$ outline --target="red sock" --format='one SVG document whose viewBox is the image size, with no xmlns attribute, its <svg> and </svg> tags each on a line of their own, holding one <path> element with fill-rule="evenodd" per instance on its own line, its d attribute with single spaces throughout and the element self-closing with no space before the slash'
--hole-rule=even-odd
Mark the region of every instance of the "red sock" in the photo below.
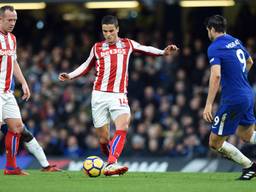
<svg viewBox="0 0 256 192">
<path fill-rule="evenodd" d="M 110 148 L 110 153 L 108 159 L 108 163 L 113 163 L 117 162 L 117 160 L 122 152 L 122 151 L 125 143 L 127 131 L 119 130 L 118 129 L 115 133 L 115 134 L 112 140 L 111 139 Z"/>
<path fill-rule="evenodd" d="M 102 153 L 108 157 L 109 156 L 109 152 L 110 148 L 108 143 L 103 143 L 105 144 L 101 143 L 100 144 L 100 148 Z"/>
<path fill-rule="evenodd" d="M 5 141 L 6 155 L 6 168 L 8 169 L 12 169 L 17 167 L 16 160 L 16 156 L 18 151 L 20 136 L 20 134 L 14 133 L 10 131 L 8 131 L 5 137 Z"/>
</svg>

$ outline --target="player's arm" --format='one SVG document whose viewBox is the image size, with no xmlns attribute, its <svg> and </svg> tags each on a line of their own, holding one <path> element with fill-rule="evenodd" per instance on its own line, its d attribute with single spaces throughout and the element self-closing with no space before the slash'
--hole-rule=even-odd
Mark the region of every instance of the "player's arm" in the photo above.
<svg viewBox="0 0 256 192">
<path fill-rule="evenodd" d="M 60 73 L 59 76 L 59 80 L 62 81 L 73 79 L 86 74 L 89 72 L 95 63 L 96 58 L 95 57 L 94 51 L 94 47 L 93 47 L 90 52 L 90 54 L 86 61 L 79 66 L 78 68 L 73 71 L 69 73 Z"/>
<path fill-rule="evenodd" d="M 172 53 L 178 50 L 177 46 L 175 45 L 169 45 L 163 50 L 150 46 L 148 46 L 142 45 L 137 42 L 133 40 L 128 40 L 131 42 L 131 46 L 132 46 L 134 52 L 139 52 L 147 55 L 154 56 L 170 55 Z"/>
<path fill-rule="evenodd" d="M 209 83 L 209 87 L 207 99 L 205 107 L 203 114 L 203 118 L 208 122 L 212 122 L 213 121 L 212 110 L 212 106 L 214 102 L 216 96 L 220 86 L 221 73 L 221 69 L 220 65 L 212 65 L 211 68 Z"/>
<path fill-rule="evenodd" d="M 23 94 L 22 99 L 27 101 L 30 98 L 31 94 L 27 83 L 24 76 L 23 75 L 23 74 L 17 61 L 15 59 L 13 72 L 15 77 L 18 81 L 19 82 L 20 82 L 22 86 Z"/>
<path fill-rule="evenodd" d="M 253 60 L 250 56 L 246 61 L 246 68 L 248 72 L 249 72 L 253 64 Z"/>
</svg>

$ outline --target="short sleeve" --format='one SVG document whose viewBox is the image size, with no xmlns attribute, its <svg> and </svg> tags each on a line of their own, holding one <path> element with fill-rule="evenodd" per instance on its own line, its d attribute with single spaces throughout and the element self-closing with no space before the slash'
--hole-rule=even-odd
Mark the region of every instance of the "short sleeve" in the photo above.
<svg viewBox="0 0 256 192">
<path fill-rule="evenodd" d="M 208 57 L 210 65 L 219 65 L 221 64 L 221 60 L 219 54 L 218 56 L 217 50 L 212 47 L 209 47 L 208 52 Z"/>
</svg>

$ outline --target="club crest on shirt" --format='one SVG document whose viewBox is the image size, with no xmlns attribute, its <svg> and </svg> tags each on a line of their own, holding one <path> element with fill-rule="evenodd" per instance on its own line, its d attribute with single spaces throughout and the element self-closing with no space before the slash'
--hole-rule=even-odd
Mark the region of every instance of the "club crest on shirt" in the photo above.
<svg viewBox="0 0 256 192">
<path fill-rule="evenodd" d="M 102 49 L 101 47 L 98 48 L 100 48 L 104 51 L 109 49 L 109 45 L 107 43 L 103 43 L 102 45 Z"/>
<path fill-rule="evenodd" d="M 119 48 L 125 48 L 126 46 L 124 42 L 119 41 L 119 42 L 116 43 L 116 47 Z"/>
</svg>

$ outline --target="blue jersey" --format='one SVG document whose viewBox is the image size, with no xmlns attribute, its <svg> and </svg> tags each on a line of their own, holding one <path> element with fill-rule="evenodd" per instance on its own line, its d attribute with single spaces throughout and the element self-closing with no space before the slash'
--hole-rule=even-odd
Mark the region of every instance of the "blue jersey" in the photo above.
<svg viewBox="0 0 256 192">
<path fill-rule="evenodd" d="M 246 49 L 243 46 L 239 40 L 230 35 L 226 34 L 216 38 L 208 48 L 208 56 L 210 65 L 216 65 L 216 64 L 221 66 L 221 85 L 222 89 L 221 98 L 221 103 L 231 104 L 238 103 L 244 98 L 253 98 L 253 92 L 247 78 L 246 61 L 250 56 Z"/>
</svg>

